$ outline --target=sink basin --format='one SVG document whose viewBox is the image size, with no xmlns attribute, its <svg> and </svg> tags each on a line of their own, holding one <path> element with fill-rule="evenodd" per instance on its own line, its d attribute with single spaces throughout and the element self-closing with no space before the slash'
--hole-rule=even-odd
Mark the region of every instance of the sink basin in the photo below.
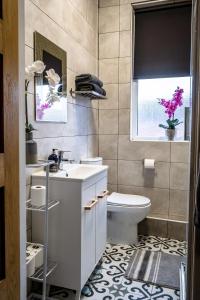
<svg viewBox="0 0 200 300">
<path fill-rule="evenodd" d="M 108 166 L 97 165 L 79 164 L 63 164 L 63 169 L 55 173 L 50 173 L 50 177 L 61 179 L 76 180 L 85 180 L 104 171 L 108 169 Z M 34 172 L 33 176 L 37 176 L 42 177 L 40 176 L 45 176 L 45 172 L 44 171 L 40 171 L 35 173 Z"/>
</svg>

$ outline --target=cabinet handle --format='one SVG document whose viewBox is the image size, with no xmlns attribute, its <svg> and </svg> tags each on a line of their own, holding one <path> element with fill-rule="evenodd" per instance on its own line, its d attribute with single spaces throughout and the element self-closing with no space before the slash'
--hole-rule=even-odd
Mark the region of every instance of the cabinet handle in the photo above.
<svg viewBox="0 0 200 300">
<path fill-rule="evenodd" d="M 95 199 L 91 201 L 88 205 L 84 206 L 84 210 L 90 210 L 99 202 L 97 201 L 99 200 Z"/>
<path fill-rule="evenodd" d="M 97 196 L 98 199 L 102 199 L 110 193 L 108 192 L 110 191 L 106 190 L 102 192 L 103 193 Z"/>
</svg>

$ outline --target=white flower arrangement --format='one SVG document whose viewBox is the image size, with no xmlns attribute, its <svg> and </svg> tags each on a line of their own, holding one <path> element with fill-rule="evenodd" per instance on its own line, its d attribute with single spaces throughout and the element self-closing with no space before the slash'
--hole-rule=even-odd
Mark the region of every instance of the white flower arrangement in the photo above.
<svg viewBox="0 0 200 300">
<path fill-rule="evenodd" d="M 46 67 L 42 61 L 38 60 L 34 62 L 33 61 L 32 65 L 27 66 L 25 69 L 25 79 L 28 81 L 33 80 L 33 79 L 36 73 L 37 74 L 42 74 L 44 71 Z"/>
<path fill-rule="evenodd" d="M 46 67 L 44 63 L 42 61 L 38 60 L 36 61 L 35 61 L 30 65 L 25 68 L 25 106 L 26 122 L 25 124 L 27 133 L 32 131 L 35 130 L 32 125 L 33 124 L 29 124 L 28 117 L 28 111 L 27 96 L 28 88 L 30 81 L 34 79 L 34 77 L 40 74 L 41 75 L 44 71 Z M 46 100 L 46 103 L 42 105 L 40 109 L 42 114 L 44 113 L 45 109 L 50 108 L 53 104 L 55 102 L 60 100 L 58 91 L 56 91 L 55 86 L 59 84 L 61 79 L 59 75 L 56 73 L 54 69 L 50 69 L 46 71 L 46 75 L 47 74 L 45 77 L 47 78 L 49 86 L 49 94 Z"/>
<path fill-rule="evenodd" d="M 46 71 L 46 75 L 47 74 L 45 77 L 47 78 L 50 88 L 51 87 L 55 88 L 58 83 L 59 85 L 60 80 L 60 76 L 56 73 L 54 69 L 50 69 Z"/>
</svg>

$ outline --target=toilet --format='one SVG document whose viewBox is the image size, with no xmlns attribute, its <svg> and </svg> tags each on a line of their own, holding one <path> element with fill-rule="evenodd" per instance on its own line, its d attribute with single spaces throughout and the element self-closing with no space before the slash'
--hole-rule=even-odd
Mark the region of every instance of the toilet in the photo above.
<svg viewBox="0 0 200 300">
<path fill-rule="evenodd" d="M 115 244 L 128 244 L 137 243 L 138 239 L 138 223 L 142 221 L 148 214 L 150 210 L 151 205 L 151 201 L 147 197 L 136 195 L 123 194 L 114 192 L 107 198 L 108 220 L 108 242 Z"/>
<path fill-rule="evenodd" d="M 136 195 L 132 195 L 113 192 L 107 199 L 108 220 L 107 221 L 107 238 L 109 243 L 116 244 L 126 244 L 137 243 L 138 239 L 138 223 L 142 221 L 148 214 L 150 210 L 151 205 L 151 201 L 147 197 Z M 103 159 L 100 157 L 93 158 L 86 158 L 81 160 L 82 165 L 83 164 L 102 165 Z"/>
<path fill-rule="evenodd" d="M 103 158 L 101 157 L 96 157 L 92 158 L 87 158 L 81 159 L 80 163 L 83 164 L 98 165 L 102 165 L 103 161 Z"/>
</svg>

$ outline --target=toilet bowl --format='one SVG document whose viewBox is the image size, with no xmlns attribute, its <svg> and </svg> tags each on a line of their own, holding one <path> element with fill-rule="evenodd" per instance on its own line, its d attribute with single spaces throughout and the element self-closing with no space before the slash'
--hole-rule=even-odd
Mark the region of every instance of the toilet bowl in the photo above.
<svg viewBox="0 0 200 300">
<path fill-rule="evenodd" d="M 138 240 L 138 223 L 142 221 L 148 214 L 150 210 L 151 205 L 151 201 L 147 198 L 142 196 L 136 195 L 132 195 L 117 193 L 113 192 L 107 199 L 108 221 L 108 242 L 115 244 L 123 243 L 126 244 L 136 243 Z"/>
</svg>

